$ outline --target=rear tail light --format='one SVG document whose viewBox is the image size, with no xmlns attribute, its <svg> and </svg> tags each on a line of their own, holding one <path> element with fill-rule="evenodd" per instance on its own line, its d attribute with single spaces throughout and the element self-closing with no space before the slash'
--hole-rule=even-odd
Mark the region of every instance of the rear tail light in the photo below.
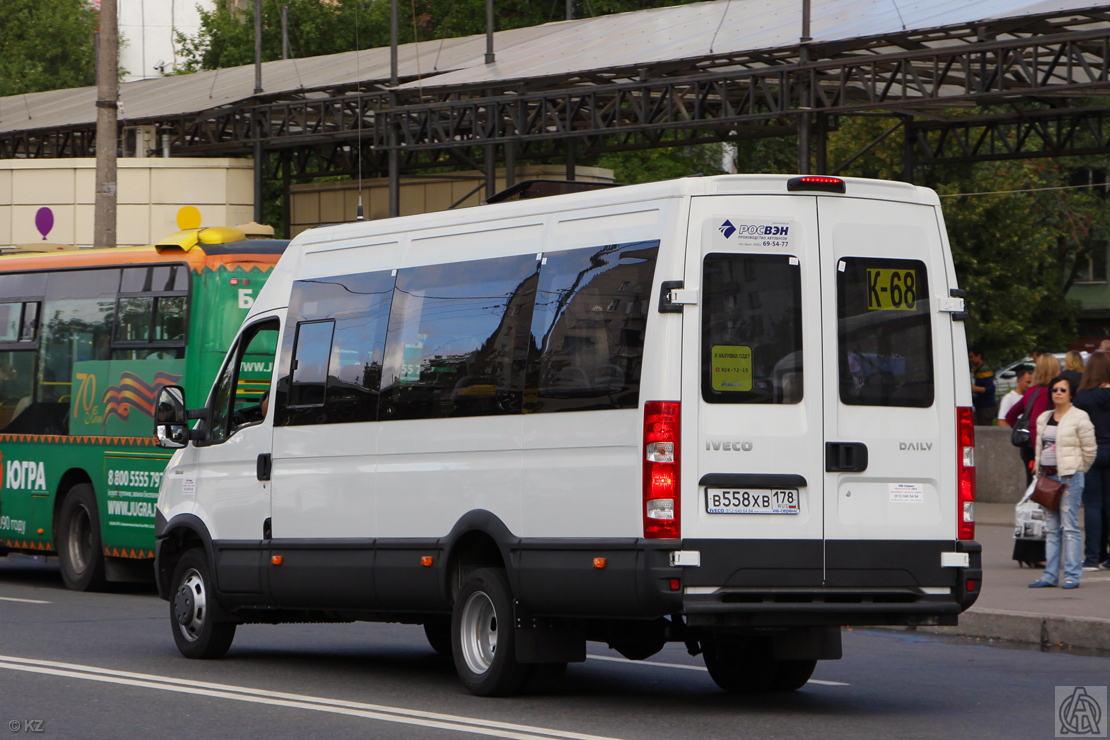
<svg viewBox="0 0 1110 740">
<path fill-rule="evenodd" d="M 679 492 L 680 446 L 679 430 L 680 422 L 680 404 L 676 402 L 652 401 L 645 403 L 644 420 L 644 467 L 643 472 L 644 538 L 680 538 L 680 503 Z"/>
<path fill-rule="evenodd" d="M 957 407 L 958 469 L 957 510 L 958 540 L 972 540 L 975 536 L 975 445 L 972 407 Z"/>
</svg>

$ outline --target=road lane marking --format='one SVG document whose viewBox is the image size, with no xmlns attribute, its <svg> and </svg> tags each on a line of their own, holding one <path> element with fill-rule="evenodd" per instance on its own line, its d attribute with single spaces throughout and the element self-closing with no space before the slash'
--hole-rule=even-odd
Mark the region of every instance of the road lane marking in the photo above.
<svg viewBox="0 0 1110 740">
<path fill-rule="evenodd" d="M 707 667 L 694 665 L 667 663 L 651 661 L 637 661 L 615 656 L 602 656 L 589 654 L 587 659 L 593 659 L 605 661 L 670 668 L 707 672 Z M 840 682 L 814 679 L 810 679 L 807 683 L 832 686 L 848 686 L 851 684 Z"/>
<path fill-rule="evenodd" d="M 5 601 L 17 602 L 21 603 L 40 604 L 48 604 L 52 602 L 42 600 L 26 599 L 17 598 L 11 597 L 0 597 L 0 600 Z"/>
<path fill-rule="evenodd" d="M 5 656 L 0 656 L 0 669 L 12 670 L 226 699 L 267 705 L 310 710 L 426 727 L 522 740 L 617 740 L 612 738 L 462 716 L 280 692 L 148 674 L 119 671 L 91 666 Z"/>
</svg>

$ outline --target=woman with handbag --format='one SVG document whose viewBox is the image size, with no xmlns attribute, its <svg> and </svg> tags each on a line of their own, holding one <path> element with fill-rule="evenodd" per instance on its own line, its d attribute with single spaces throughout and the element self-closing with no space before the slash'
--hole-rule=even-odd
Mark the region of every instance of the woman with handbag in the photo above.
<svg viewBox="0 0 1110 740">
<path fill-rule="evenodd" d="M 1049 386 L 1053 379 L 1060 374 L 1060 363 L 1051 353 L 1043 353 L 1037 358 L 1031 383 L 1023 398 L 1013 405 L 1004 417 L 1010 428 L 1014 428 L 1018 420 L 1024 415 L 1035 422 L 1029 425 L 1029 445 L 1020 448 L 1021 457 L 1026 467 L 1027 487 L 1032 481 L 1032 466 L 1037 439 L 1035 420 L 1052 407 Z M 1025 414 L 1028 407 L 1029 413 Z"/>
<path fill-rule="evenodd" d="M 1074 388 L 1069 378 L 1058 374 L 1049 385 L 1054 409 L 1043 413 L 1037 419 L 1037 444 L 1035 448 L 1036 471 L 1039 484 L 1042 477 L 1063 485 L 1056 511 L 1046 505 L 1046 567 L 1041 578 L 1028 585 L 1031 589 L 1058 586 L 1062 556 L 1063 562 L 1063 589 L 1073 589 L 1079 586 L 1083 555 L 1083 545 L 1078 522 L 1078 513 L 1084 486 L 1084 474 L 1094 461 L 1097 451 L 1094 428 L 1087 413 L 1072 404 Z"/>
</svg>

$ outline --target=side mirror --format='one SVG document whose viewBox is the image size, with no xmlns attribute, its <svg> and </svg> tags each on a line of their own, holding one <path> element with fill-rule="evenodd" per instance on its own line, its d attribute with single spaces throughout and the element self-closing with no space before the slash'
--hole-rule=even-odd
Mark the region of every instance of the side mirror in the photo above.
<svg viewBox="0 0 1110 740">
<path fill-rule="evenodd" d="M 170 449 L 183 448 L 187 445 L 191 435 L 188 425 L 188 416 L 185 404 L 185 396 L 184 389 L 179 386 L 163 386 L 159 390 L 155 406 L 155 414 L 154 431 L 157 446 Z"/>
</svg>

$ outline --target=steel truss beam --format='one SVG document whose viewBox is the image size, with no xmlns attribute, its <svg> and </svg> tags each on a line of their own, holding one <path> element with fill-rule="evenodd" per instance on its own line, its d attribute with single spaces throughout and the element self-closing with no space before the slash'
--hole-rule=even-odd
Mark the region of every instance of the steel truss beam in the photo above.
<svg viewBox="0 0 1110 740">
<path fill-rule="evenodd" d="M 250 156 L 258 135 L 267 152 L 295 150 L 286 160 L 294 179 L 354 172 L 359 158 L 378 173 L 391 147 L 402 153 L 405 170 L 443 166 L 459 156 L 481 162 L 480 147 L 513 145 L 516 161 L 554 156 L 572 139 L 578 154 L 792 133 L 800 113 L 813 112 L 842 115 L 865 110 L 910 113 L 969 104 L 995 104 L 1023 98 L 1103 94 L 1110 90 L 1110 29 L 884 53 L 868 48 L 814 63 L 698 71 L 698 60 L 687 63 L 688 73 L 640 80 L 632 70 L 598 71 L 590 80 L 563 80 L 564 87 L 532 90 L 429 88 L 396 90 L 392 105 L 389 92 L 306 93 L 290 100 L 240 105 L 169 119 L 128 122 L 132 125 L 154 124 L 170 134 L 172 151 L 191 156 Z M 996 158 L 1038 150 L 1024 142 L 1046 140 L 1045 151 L 1058 154 L 1090 151 L 1078 137 L 1037 117 L 1030 118 L 1023 135 L 983 123 L 983 135 L 973 136 L 974 126 L 956 120 L 914 125 L 915 140 L 924 153 L 918 161 L 962 161 L 950 157 Z M 76 127 L 68 130 L 27 131 L 0 138 L 0 158 L 92 156 L 93 129 Z M 396 131 L 396 144 L 390 147 L 390 130 Z M 1012 150 L 1005 147 L 1017 135 Z"/>
<path fill-rule="evenodd" d="M 916 162 L 924 165 L 1010 159 L 1110 153 L 1110 108 L 1077 108 L 1071 109 L 1049 108 L 952 119 L 943 121 L 916 122 L 910 123 L 910 135 L 916 150 Z"/>
</svg>

